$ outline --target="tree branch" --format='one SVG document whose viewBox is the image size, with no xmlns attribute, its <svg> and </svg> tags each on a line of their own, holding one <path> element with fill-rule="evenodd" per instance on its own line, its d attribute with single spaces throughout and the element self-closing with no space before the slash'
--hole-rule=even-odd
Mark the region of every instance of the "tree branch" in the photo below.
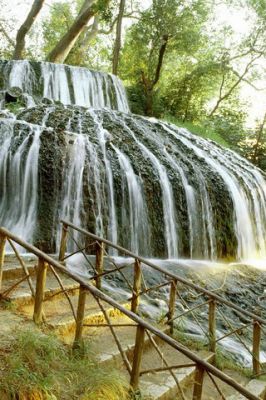
<svg viewBox="0 0 266 400">
<path fill-rule="evenodd" d="M 168 41 L 169 37 L 168 33 L 167 35 L 166 33 L 163 37 L 162 45 L 161 45 L 159 53 L 158 62 L 155 74 L 155 77 L 153 81 L 153 86 L 155 86 L 159 80 L 164 57 Z"/>
<path fill-rule="evenodd" d="M 63 63 L 76 43 L 81 34 L 92 17 L 96 16 L 98 14 L 98 10 L 95 4 L 96 0 L 85 0 L 77 17 L 73 23 L 68 31 L 67 31 L 48 55 L 47 60 L 52 62 Z M 110 0 L 106 0 L 105 2 L 106 8 Z"/>
<path fill-rule="evenodd" d="M 23 59 L 23 52 L 25 48 L 25 38 L 27 34 L 31 28 L 34 23 L 34 22 L 42 7 L 45 0 L 35 0 L 33 3 L 29 13 L 26 18 L 26 19 L 18 30 L 16 38 L 16 43 L 13 55 L 13 60 Z"/>
<path fill-rule="evenodd" d="M 9 44 L 13 47 L 15 47 L 15 42 L 9 35 L 5 29 L 1 22 L 0 23 L 0 31 L 7 40 Z"/>
<path fill-rule="evenodd" d="M 257 56 L 250 60 L 241 76 L 240 74 L 238 79 L 227 92 L 223 95 L 221 89 L 220 92 L 219 99 L 218 99 L 216 104 L 210 113 L 209 116 L 210 117 L 215 113 L 220 105 L 220 103 L 230 96 L 236 87 L 237 87 L 247 74 L 254 63 L 257 59 L 261 57 L 261 55 L 257 55 Z"/>
<path fill-rule="evenodd" d="M 262 88 L 260 88 L 255 85 L 247 79 L 245 78 L 241 79 L 250 86 L 257 91 L 265 91 L 266 89 L 266 87 Z M 236 75 L 239 79 L 240 75 L 240 74 L 232 68 L 231 69 L 232 73 Z"/>
</svg>

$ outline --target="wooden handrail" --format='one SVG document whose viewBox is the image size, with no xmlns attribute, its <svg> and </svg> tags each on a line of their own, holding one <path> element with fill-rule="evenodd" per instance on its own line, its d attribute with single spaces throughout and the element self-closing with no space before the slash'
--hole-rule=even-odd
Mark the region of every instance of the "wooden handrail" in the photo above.
<svg viewBox="0 0 266 400">
<path fill-rule="evenodd" d="M 196 354 L 195 354 L 187 348 L 179 343 L 177 341 L 161 331 L 157 328 L 144 320 L 136 314 L 129 310 L 128 310 L 116 301 L 102 292 L 98 289 L 85 281 L 77 275 L 67 269 L 57 261 L 34 246 L 21 239 L 4 228 L 0 228 L 0 233 L 3 237 L 7 237 L 21 246 L 31 253 L 35 254 L 44 264 L 52 265 L 55 269 L 78 283 L 85 289 L 89 291 L 94 297 L 107 303 L 128 317 L 142 328 L 142 330 L 147 330 L 156 336 L 176 350 L 183 354 L 198 365 L 198 369 L 205 370 L 220 379 L 240 393 L 248 399 L 253 400 L 259 400 L 259 398 L 240 385 L 233 379 L 225 374 L 214 366 L 203 360 Z M 36 310 L 38 318 L 41 314 L 41 306 Z M 40 290 L 40 299 L 41 295 L 42 290 Z M 141 262 L 141 258 L 137 257 L 140 260 Z"/>
<path fill-rule="evenodd" d="M 245 315 L 253 320 L 255 320 L 266 326 L 266 320 L 255 314 L 246 310 L 245 310 L 224 298 L 202 287 L 197 285 L 182 277 L 166 270 L 161 267 L 130 251 L 105 239 L 100 237 L 85 230 L 65 220 L 61 220 L 61 223 L 70 227 L 85 235 L 89 236 L 97 241 L 101 242 L 110 247 L 112 247 L 122 253 L 137 260 L 142 263 L 167 276 L 172 280 L 176 280 L 181 283 L 192 288 L 197 291 L 200 292 L 222 304 L 226 305 L 238 313 L 241 313 L 241 316 Z"/>
</svg>

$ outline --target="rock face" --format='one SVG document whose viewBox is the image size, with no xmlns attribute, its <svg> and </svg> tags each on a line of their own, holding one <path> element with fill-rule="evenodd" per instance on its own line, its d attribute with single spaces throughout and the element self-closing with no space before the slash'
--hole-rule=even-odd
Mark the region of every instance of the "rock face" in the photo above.
<svg viewBox="0 0 266 400">
<path fill-rule="evenodd" d="M 69 220 L 145 256 L 208 258 L 247 258 L 266 255 L 266 184 L 265 175 L 248 162 L 233 152 L 223 149 L 214 143 L 195 136 L 184 129 L 159 121 L 130 114 L 121 83 L 109 88 L 109 101 L 105 95 L 106 82 L 114 81 L 113 76 L 101 74 L 98 92 L 87 92 L 91 86 L 89 71 L 83 69 L 43 63 L 15 62 L 2 62 L 0 68 L 5 73 L 1 83 L 3 91 L 18 87 L 23 91 L 23 95 L 34 101 L 35 105 L 29 108 L 19 103 L 16 112 L 16 116 L 3 112 L 0 121 L 0 216 L 2 224 L 48 251 L 54 251 L 58 242 L 58 222 L 61 217 Z M 94 102 L 78 105 L 79 97 L 72 94 L 82 90 L 73 84 L 73 76 L 84 75 L 83 99 L 102 98 L 101 109 L 92 108 Z M 49 79 L 47 70 L 55 78 L 50 79 L 50 96 L 45 88 Z M 10 108 L 3 95 L 2 108 Z M 19 79 L 16 71 L 21 71 Z"/>
</svg>

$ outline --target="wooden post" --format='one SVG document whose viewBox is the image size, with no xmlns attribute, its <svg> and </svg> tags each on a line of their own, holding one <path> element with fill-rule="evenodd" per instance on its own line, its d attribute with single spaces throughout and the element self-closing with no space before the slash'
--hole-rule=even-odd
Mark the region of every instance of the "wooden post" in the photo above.
<svg viewBox="0 0 266 400">
<path fill-rule="evenodd" d="M 209 347 L 210 351 L 214 352 L 215 354 L 216 350 L 216 304 L 214 299 L 211 299 L 210 303 L 209 304 Z"/>
<path fill-rule="evenodd" d="M 79 296 L 77 312 L 76 327 L 75 336 L 73 346 L 74 349 L 80 348 L 82 343 L 83 319 L 84 321 L 85 310 L 86 298 L 87 290 L 83 287 L 85 286 L 80 285 L 79 292 Z"/>
<path fill-rule="evenodd" d="M 203 381 L 204 377 L 204 370 L 201 365 L 197 364 L 195 374 L 194 386 L 193 391 L 193 395 L 192 399 L 195 400 L 201 400 L 202 398 Z"/>
<path fill-rule="evenodd" d="M 35 293 L 35 297 L 34 310 L 33 319 L 36 324 L 38 324 L 42 323 L 43 317 L 43 302 L 45 293 L 46 279 L 47 267 L 47 263 L 41 258 L 39 258 L 38 262 L 37 271 L 36 288 Z"/>
<path fill-rule="evenodd" d="M 134 268 L 134 276 L 133 291 L 131 303 L 131 310 L 132 312 L 137 313 L 138 311 L 139 301 L 139 297 L 141 289 L 141 264 L 139 260 L 137 259 L 135 259 Z"/>
<path fill-rule="evenodd" d="M 97 274 L 101 274 L 103 272 L 103 268 L 104 250 L 104 244 L 101 242 L 97 242 L 96 245 L 96 254 L 95 267 Z M 100 291 L 101 289 L 101 276 L 97 276 L 96 279 L 96 286 Z"/>
<path fill-rule="evenodd" d="M 3 270 L 5 255 L 5 251 L 6 237 L 2 235 L 0 235 L 0 289 L 1 291 L 2 283 Z"/>
<path fill-rule="evenodd" d="M 62 227 L 61 239 L 60 244 L 59 258 L 59 262 L 64 263 L 64 261 L 66 250 L 67 243 L 68 227 L 66 224 L 63 224 Z"/>
<path fill-rule="evenodd" d="M 174 280 L 172 281 L 171 282 L 170 288 L 169 303 L 168 319 L 168 323 L 170 326 L 170 333 L 173 334 L 174 325 L 174 321 L 172 320 L 174 317 L 175 310 L 176 294 L 177 282 L 178 281 Z"/>
<path fill-rule="evenodd" d="M 261 331 L 261 326 L 259 322 L 254 320 L 253 329 L 253 349 L 252 353 L 253 355 L 253 374 L 256 375 L 260 373 L 260 351 Z"/>
<path fill-rule="evenodd" d="M 139 377 L 141 362 L 144 346 L 145 332 L 145 328 L 144 328 L 140 325 L 138 325 L 136 335 L 134 351 L 133 357 L 133 361 L 131 375 L 130 384 L 133 391 L 137 391 L 139 384 Z"/>
</svg>

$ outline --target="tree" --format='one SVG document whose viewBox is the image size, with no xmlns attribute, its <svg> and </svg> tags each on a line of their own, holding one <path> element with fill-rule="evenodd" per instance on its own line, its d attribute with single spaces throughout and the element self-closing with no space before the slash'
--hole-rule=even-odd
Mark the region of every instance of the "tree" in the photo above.
<svg viewBox="0 0 266 400">
<path fill-rule="evenodd" d="M 161 85 L 161 95 L 163 103 L 163 107 L 167 114 L 171 114 L 179 120 L 183 122 L 190 121 L 192 122 L 202 120 L 206 115 L 206 106 L 211 100 L 216 92 L 220 74 L 220 64 L 215 60 L 214 55 L 208 46 L 205 47 L 201 46 L 199 52 L 179 58 L 178 63 L 176 54 L 173 53 L 167 65 L 167 70 L 164 75 L 164 80 Z M 175 67 L 171 65 L 175 63 Z"/>
<path fill-rule="evenodd" d="M 34 1 L 31 7 L 30 11 L 22 25 L 20 27 L 17 33 L 15 47 L 13 55 L 13 59 L 17 60 L 19 59 L 23 59 L 24 57 L 23 53 L 25 48 L 25 38 L 27 34 L 31 28 L 34 23 L 34 22 L 38 15 L 41 10 L 45 0 L 34 0 Z"/>
<path fill-rule="evenodd" d="M 85 0 L 81 8 L 79 13 L 74 21 L 67 31 L 62 37 L 56 45 L 47 56 L 47 60 L 51 62 L 62 63 L 65 61 L 71 50 L 74 46 L 78 40 L 80 36 L 85 29 L 90 20 L 98 14 L 101 9 L 104 9 L 108 6 L 109 0 Z"/>
<path fill-rule="evenodd" d="M 122 22 L 123 17 L 125 8 L 125 6 L 126 0 L 120 0 L 119 11 L 118 18 L 117 16 L 116 32 L 116 36 L 115 41 L 113 54 L 112 69 L 113 74 L 117 75 L 118 71 L 119 55 L 120 55 L 121 45 Z"/>
<path fill-rule="evenodd" d="M 50 53 L 60 40 L 66 33 L 75 20 L 75 11 L 68 0 L 62 2 L 56 2 L 50 7 L 50 12 L 44 20 L 42 24 L 43 36 L 43 47 L 42 52 L 46 55 Z"/>
<path fill-rule="evenodd" d="M 251 81 L 248 77 L 252 74 L 257 65 L 257 61 L 263 57 L 266 58 L 266 46 L 264 42 L 264 33 L 259 29 L 255 32 L 255 37 L 246 39 L 244 42 L 247 43 L 247 47 L 240 52 L 240 53 L 233 56 L 226 56 L 225 60 L 221 59 L 221 81 L 218 98 L 214 106 L 208 115 L 211 117 L 213 116 L 221 104 L 223 102 L 230 97 L 233 92 L 244 82 L 254 87 L 254 75 Z M 239 62 L 240 59 L 245 64 L 241 72 L 237 71 L 234 66 L 235 59 Z M 229 86 L 226 83 L 227 78 L 228 74 L 230 77 L 234 76 L 235 78 Z"/>
<path fill-rule="evenodd" d="M 141 87 L 146 98 L 145 113 L 148 115 L 154 115 L 154 100 L 157 88 L 162 75 L 164 65 L 166 64 L 167 58 L 174 50 L 178 56 L 186 53 L 195 51 L 199 43 L 200 29 L 207 17 L 208 13 L 208 8 L 203 0 L 192 0 L 188 6 L 187 2 L 180 0 L 153 0 L 151 7 L 147 10 L 142 12 L 140 20 L 130 28 L 127 34 L 122 59 L 121 70 L 123 78 L 128 79 L 136 85 Z"/>
<path fill-rule="evenodd" d="M 258 124 L 256 131 L 256 138 L 255 143 L 253 149 L 252 160 L 254 164 L 259 165 L 260 163 L 259 157 L 260 153 L 260 148 L 264 145 L 265 148 L 265 143 L 266 139 L 265 137 L 266 117 L 266 111 L 265 113 L 261 123 Z M 264 157 L 265 159 L 265 155 L 264 153 Z"/>
</svg>

